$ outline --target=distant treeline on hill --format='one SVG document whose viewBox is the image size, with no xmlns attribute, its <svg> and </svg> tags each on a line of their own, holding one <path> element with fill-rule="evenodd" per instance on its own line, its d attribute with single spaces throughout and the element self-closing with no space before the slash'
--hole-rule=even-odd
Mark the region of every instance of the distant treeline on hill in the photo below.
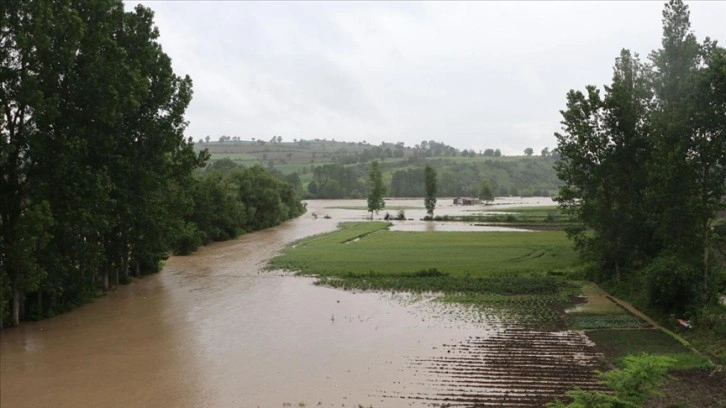
<svg viewBox="0 0 726 408">
<path fill-rule="evenodd" d="M 245 166 L 262 165 L 286 174 L 299 174 L 306 198 L 365 198 L 369 164 L 373 160 L 379 160 L 387 190 L 386 196 L 397 197 L 415 197 L 424 195 L 423 170 L 428 163 L 437 171 L 439 196 L 478 196 L 483 181 L 488 182 L 495 195 L 550 196 L 556 192 L 560 184 L 553 168 L 558 153 L 545 148 L 536 156 L 531 148 L 526 149 L 525 156 L 502 156 L 499 149 L 488 149 L 478 152 L 471 150 L 459 150 L 445 144 L 433 141 L 423 142 L 410 148 L 402 143 L 383 143 L 376 147 L 363 142 L 340 142 L 325 140 L 295 140 L 283 143 L 281 137 L 276 136 L 270 141 L 259 140 L 245 141 L 234 139 L 198 144 L 197 149 L 206 149 L 210 152 L 212 161 L 226 159 Z"/>
</svg>

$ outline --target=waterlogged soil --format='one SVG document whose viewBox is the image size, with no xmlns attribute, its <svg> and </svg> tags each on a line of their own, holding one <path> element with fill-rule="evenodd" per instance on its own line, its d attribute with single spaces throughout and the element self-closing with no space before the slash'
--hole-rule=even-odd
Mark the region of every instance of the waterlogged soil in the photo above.
<svg viewBox="0 0 726 408">
<path fill-rule="evenodd" d="M 313 285 L 313 280 L 264 270 L 265 262 L 286 245 L 307 236 L 334 230 L 338 222 L 366 214 L 349 210 L 347 215 L 326 209 L 328 202 L 311 201 L 308 214 L 281 226 L 206 247 L 191 256 L 170 258 L 161 273 L 138 280 L 68 314 L 3 331 L 0 338 L 0 407 L 208 407 L 355 406 L 394 407 L 429 406 L 502 406 L 537 407 L 575 385 L 585 389 L 599 388 L 592 375 L 600 356 L 584 335 L 566 331 L 543 331 L 469 306 L 437 302 L 434 295 L 415 295 L 347 292 Z M 331 211 L 329 220 L 321 215 Z"/>
</svg>

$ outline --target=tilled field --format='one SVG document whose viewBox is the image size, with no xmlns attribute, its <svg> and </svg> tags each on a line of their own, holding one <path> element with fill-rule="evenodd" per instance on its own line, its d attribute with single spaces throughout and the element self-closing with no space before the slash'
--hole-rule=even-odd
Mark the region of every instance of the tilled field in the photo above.
<svg viewBox="0 0 726 408">
<path fill-rule="evenodd" d="M 439 357 L 412 358 L 406 371 L 411 371 L 417 384 L 410 386 L 401 385 L 401 390 L 382 392 L 381 397 L 410 401 L 411 406 L 472 407 L 496 406 L 501 407 L 540 407 L 574 387 L 586 390 L 603 389 L 593 374 L 603 356 L 594 351 L 594 345 L 583 333 L 570 331 L 548 332 L 514 328 L 509 328 L 488 337 L 472 337 L 460 344 L 444 344 Z M 411 393 L 412 388 L 424 391 Z"/>
</svg>

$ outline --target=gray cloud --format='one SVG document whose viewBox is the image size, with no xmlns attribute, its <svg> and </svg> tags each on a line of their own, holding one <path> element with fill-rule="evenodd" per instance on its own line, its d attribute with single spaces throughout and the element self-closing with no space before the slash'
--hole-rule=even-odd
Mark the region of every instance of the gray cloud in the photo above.
<svg viewBox="0 0 726 408">
<path fill-rule="evenodd" d="M 367 142 L 398 141 L 413 144 L 432 139 L 466 149 L 500 148 L 506 154 L 520 154 L 525 147 L 539 149 L 556 145 L 552 133 L 559 129 L 559 110 L 564 107 L 566 91 L 589 84 L 602 85 L 609 82 L 614 61 L 621 48 L 629 48 L 645 59 L 650 51 L 660 46 L 662 4 L 657 2 L 324 2 L 242 2 L 177 1 L 145 3 L 155 11 L 164 49 L 172 58 L 177 74 L 189 74 L 194 80 L 195 97 L 188 110 L 189 136 L 216 138 L 222 134 L 265 139 L 280 134 L 287 140 L 321 138 Z M 726 2 L 698 2 L 689 3 L 693 28 L 700 39 L 708 35 L 726 42 Z"/>
</svg>

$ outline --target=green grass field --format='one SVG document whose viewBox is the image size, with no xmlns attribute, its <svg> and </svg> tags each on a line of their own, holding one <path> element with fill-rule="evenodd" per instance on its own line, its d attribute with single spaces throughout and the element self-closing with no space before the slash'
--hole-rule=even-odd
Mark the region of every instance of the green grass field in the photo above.
<svg viewBox="0 0 726 408">
<path fill-rule="evenodd" d="M 305 274 L 324 276 L 371 275 L 402 276 L 433 268 L 449 276 L 490 277 L 545 276 L 550 272 L 566 270 L 577 265 L 577 255 L 562 231 L 552 231 L 527 233 L 515 232 L 395 232 L 387 230 L 388 224 L 379 222 L 362 222 L 358 223 L 343 223 L 338 231 L 306 240 L 284 250 L 283 254 L 270 262 L 270 267 L 287 269 Z"/>
</svg>

